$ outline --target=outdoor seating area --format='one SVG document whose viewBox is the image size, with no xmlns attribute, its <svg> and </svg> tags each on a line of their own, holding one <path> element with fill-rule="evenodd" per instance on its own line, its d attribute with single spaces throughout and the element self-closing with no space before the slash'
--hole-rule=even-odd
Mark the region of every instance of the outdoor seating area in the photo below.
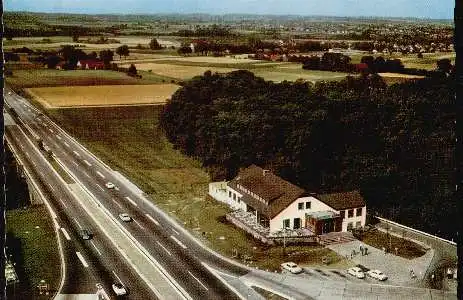
<svg viewBox="0 0 463 300">
<path fill-rule="evenodd" d="M 240 210 L 236 210 L 226 215 L 228 216 L 229 215 L 234 218 L 238 220 L 245 225 L 251 230 L 255 232 L 260 235 L 267 237 L 270 233 L 270 229 L 259 224 L 258 225 L 256 217 L 253 213 Z"/>
</svg>

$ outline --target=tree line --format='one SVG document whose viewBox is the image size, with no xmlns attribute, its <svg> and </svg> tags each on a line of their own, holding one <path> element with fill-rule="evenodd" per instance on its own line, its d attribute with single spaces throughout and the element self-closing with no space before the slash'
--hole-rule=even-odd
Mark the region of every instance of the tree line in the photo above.
<svg viewBox="0 0 463 300">
<path fill-rule="evenodd" d="M 454 130 L 455 111 L 453 105 L 454 86 L 452 77 L 436 77 L 389 86 L 376 74 L 347 78 L 340 82 L 323 82 L 312 85 L 303 81 L 275 83 L 254 76 L 252 72 L 240 70 L 226 74 L 213 74 L 209 71 L 185 83 L 172 97 L 165 106 L 160 116 L 160 123 L 170 141 L 185 154 L 199 159 L 208 170 L 214 180 L 230 179 L 236 175 L 239 169 L 253 163 L 272 170 L 284 178 L 310 191 L 321 192 L 335 192 L 359 189 L 366 200 L 369 212 L 393 219 L 407 225 L 446 237 L 454 237 L 454 221 L 456 217 L 456 204 L 452 194 L 454 186 L 452 176 L 453 172 Z"/>
</svg>

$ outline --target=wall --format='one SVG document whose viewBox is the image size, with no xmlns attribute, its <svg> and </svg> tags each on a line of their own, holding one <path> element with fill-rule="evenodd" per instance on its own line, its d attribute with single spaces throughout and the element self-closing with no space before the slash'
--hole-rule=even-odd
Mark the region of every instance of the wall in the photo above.
<svg viewBox="0 0 463 300">
<path fill-rule="evenodd" d="M 356 227 L 357 222 L 360 222 L 361 227 L 365 226 L 366 220 L 366 207 L 363 207 L 361 216 L 356 217 L 356 208 L 353 209 L 354 211 L 353 217 L 349 218 L 348 218 L 348 214 L 345 215 L 345 212 L 349 210 L 344 210 L 336 211 L 341 214 L 341 217 L 345 219 L 343 219 L 342 226 L 342 231 L 346 232 L 348 227 L 348 223 L 352 223 L 353 227 L 351 228 L 356 228 L 357 226 Z M 343 217 L 346 216 L 347 218 Z"/>
</svg>

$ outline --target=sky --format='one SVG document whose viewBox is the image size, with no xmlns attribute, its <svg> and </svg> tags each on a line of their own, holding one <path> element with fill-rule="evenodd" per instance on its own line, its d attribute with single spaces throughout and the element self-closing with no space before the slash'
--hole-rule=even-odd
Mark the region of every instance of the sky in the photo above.
<svg viewBox="0 0 463 300">
<path fill-rule="evenodd" d="M 162 13 L 201 13 L 218 14 L 237 13 L 260 14 L 277 14 L 340 16 L 367 16 L 390 17 L 410 17 L 440 19 L 453 19 L 454 0 L 4 0 L 4 10 L 9 11 L 58 12 L 98 14 L 139 14 Z"/>
</svg>

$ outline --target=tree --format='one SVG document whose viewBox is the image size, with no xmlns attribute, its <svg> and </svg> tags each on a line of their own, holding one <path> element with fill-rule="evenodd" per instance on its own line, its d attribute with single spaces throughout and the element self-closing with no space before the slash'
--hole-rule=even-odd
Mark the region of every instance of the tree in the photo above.
<svg viewBox="0 0 463 300">
<path fill-rule="evenodd" d="M 179 48 L 177 52 L 182 55 L 190 54 L 192 53 L 192 49 L 188 46 L 183 46 Z"/>
<path fill-rule="evenodd" d="M 127 45 L 123 45 L 119 46 L 116 50 L 116 52 L 120 57 L 121 58 L 123 56 L 129 56 L 129 49 Z"/>
<path fill-rule="evenodd" d="M 105 67 L 109 67 L 110 62 L 113 60 L 114 53 L 111 50 L 107 49 L 109 50 L 104 50 L 100 51 L 99 56 L 101 60 L 102 60 L 105 65 Z"/>
<path fill-rule="evenodd" d="M 131 64 L 129 68 L 128 69 L 127 74 L 130 76 L 136 76 L 137 74 L 137 70 L 134 64 Z"/>
<path fill-rule="evenodd" d="M 450 59 L 445 58 L 443 59 L 439 59 L 437 62 L 437 70 L 442 72 L 448 74 L 450 73 L 453 67 Z"/>
<path fill-rule="evenodd" d="M 158 50 L 163 48 L 159 43 L 156 38 L 152 38 L 149 44 L 150 49 L 154 50 Z"/>
<path fill-rule="evenodd" d="M 76 49 L 74 46 L 68 45 L 64 45 L 57 53 L 61 54 L 67 66 L 66 69 L 75 69 L 77 64 L 79 60 L 84 59 L 87 57 L 86 53 L 80 49 Z"/>
<path fill-rule="evenodd" d="M 52 56 L 48 56 L 45 60 L 45 64 L 47 65 L 47 68 L 52 69 L 56 68 L 56 67 L 61 60 L 61 58 L 60 57 L 55 55 L 50 55 Z"/>
</svg>

